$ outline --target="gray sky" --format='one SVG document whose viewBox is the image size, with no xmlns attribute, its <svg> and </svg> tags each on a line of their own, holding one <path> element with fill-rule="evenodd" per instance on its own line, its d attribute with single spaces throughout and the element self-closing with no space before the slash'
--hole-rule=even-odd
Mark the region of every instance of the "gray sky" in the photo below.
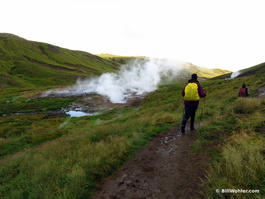
<svg viewBox="0 0 265 199">
<path fill-rule="evenodd" d="M 265 33 L 264 22 L 265 17 L 263 0 L 22 0 L 1 0 L 1 10 L 0 15 L 1 19 L 0 32 L 12 33 L 29 40 L 44 42 L 73 50 L 82 50 L 93 54 L 108 53 L 117 55 L 138 56 L 145 56 L 155 58 L 171 58 L 185 62 L 190 62 L 196 65 L 214 68 L 223 68 L 234 71 L 264 62 Z"/>
</svg>

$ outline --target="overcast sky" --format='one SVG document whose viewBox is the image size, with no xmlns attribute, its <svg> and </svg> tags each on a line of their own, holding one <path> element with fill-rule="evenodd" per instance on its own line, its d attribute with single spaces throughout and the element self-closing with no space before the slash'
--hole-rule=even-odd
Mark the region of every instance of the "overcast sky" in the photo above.
<svg viewBox="0 0 265 199">
<path fill-rule="evenodd" d="M 108 53 L 117 55 L 136 56 L 144 56 L 156 58 L 171 58 L 185 62 L 190 62 L 196 65 L 214 68 L 224 68 L 234 71 L 265 62 L 265 34 L 264 21 L 265 17 L 264 6 L 265 1 L 261 0 L 22 0 L 1 0 L 0 25 L 0 32 L 11 33 L 30 40 L 48 43 L 73 50 L 82 50 L 93 54 Z"/>
</svg>

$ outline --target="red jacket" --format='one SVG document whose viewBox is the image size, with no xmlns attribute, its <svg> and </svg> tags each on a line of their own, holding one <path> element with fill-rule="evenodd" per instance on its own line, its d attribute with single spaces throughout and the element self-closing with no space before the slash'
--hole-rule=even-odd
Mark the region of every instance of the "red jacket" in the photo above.
<svg viewBox="0 0 265 199">
<path fill-rule="evenodd" d="M 190 79 L 186 85 L 185 86 L 183 90 L 182 91 L 182 95 L 184 98 L 185 94 L 185 88 L 187 84 L 193 82 L 197 83 L 198 87 L 198 93 L 200 97 L 206 97 L 206 94 L 202 87 L 197 80 L 193 79 Z M 197 101 L 188 101 L 184 100 L 184 105 L 191 106 L 198 106 L 199 104 L 199 100 Z"/>
</svg>

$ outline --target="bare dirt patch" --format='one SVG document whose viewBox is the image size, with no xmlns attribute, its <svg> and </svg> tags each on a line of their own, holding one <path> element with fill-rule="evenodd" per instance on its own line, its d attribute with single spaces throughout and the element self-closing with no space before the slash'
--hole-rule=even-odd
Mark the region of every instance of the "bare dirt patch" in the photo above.
<svg viewBox="0 0 265 199">
<path fill-rule="evenodd" d="M 141 95 L 133 96 L 129 97 L 125 103 L 114 103 L 110 102 L 110 100 L 103 96 L 96 94 L 87 94 L 82 97 L 71 104 L 67 107 L 64 109 L 67 110 L 81 111 L 88 112 L 97 112 L 111 110 L 116 108 L 120 108 L 127 107 L 136 106 L 140 104 L 144 99 L 145 95 Z"/>
<path fill-rule="evenodd" d="M 201 183 L 201 179 L 204 178 L 205 171 L 209 162 L 209 157 L 205 154 L 201 152 L 192 152 L 192 144 L 196 137 L 196 131 L 189 131 L 184 134 L 179 133 L 179 126 L 175 127 L 162 133 L 154 139 L 149 145 L 145 147 L 131 159 L 124 164 L 120 170 L 113 175 L 107 178 L 100 186 L 92 198 L 95 199 L 143 199 L 156 198 L 154 199 L 175 198 L 202 198 L 199 191 L 202 191 Z"/>
</svg>

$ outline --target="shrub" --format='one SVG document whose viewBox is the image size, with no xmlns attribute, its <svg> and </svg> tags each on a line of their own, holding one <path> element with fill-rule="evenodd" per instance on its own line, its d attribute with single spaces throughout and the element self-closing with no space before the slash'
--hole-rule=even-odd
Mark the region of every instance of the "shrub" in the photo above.
<svg viewBox="0 0 265 199">
<path fill-rule="evenodd" d="M 260 108 L 261 102 L 259 99 L 255 98 L 238 98 L 235 103 L 234 105 L 234 109 L 235 113 L 242 114 L 246 113 L 250 114 L 253 113 Z"/>
</svg>

